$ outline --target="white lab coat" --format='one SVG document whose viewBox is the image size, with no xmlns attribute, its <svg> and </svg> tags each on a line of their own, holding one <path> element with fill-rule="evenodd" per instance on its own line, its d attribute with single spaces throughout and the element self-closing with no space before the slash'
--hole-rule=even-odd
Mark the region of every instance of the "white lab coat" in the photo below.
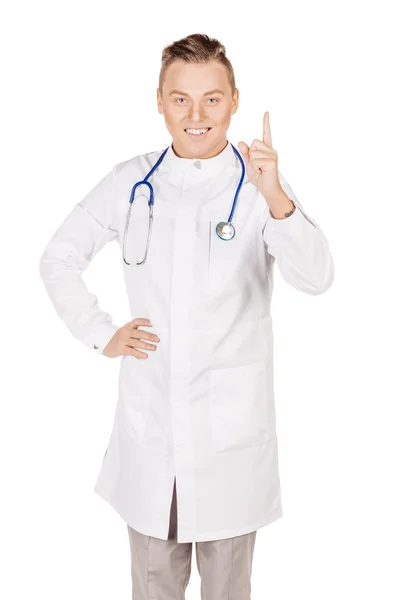
<svg viewBox="0 0 400 600">
<path fill-rule="evenodd" d="M 245 175 L 233 220 L 237 233 L 231 241 L 220 241 L 215 232 L 216 223 L 228 217 L 242 169 L 230 143 L 218 156 L 201 161 L 176 157 L 172 145 L 151 179 L 155 194 L 153 231 L 147 262 L 140 267 L 128 266 L 121 260 L 131 312 L 126 321 L 138 317 L 149 318 L 154 327 L 141 327 L 160 336 L 157 350 L 144 361 L 128 355 L 121 357 L 118 401 L 109 442 L 94 489 L 134 530 L 167 540 L 174 476 L 177 488 L 178 542 L 215 540 L 241 535 L 261 528 L 282 516 L 273 384 L 273 330 L 270 311 L 275 259 L 285 281 L 311 296 L 326 292 L 334 278 L 334 266 L 328 243 L 319 225 L 307 215 L 280 172 L 280 184 L 297 207 L 291 216 L 282 220 L 271 217 L 266 201 Z M 146 175 L 163 151 L 154 151 L 119 163 L 74 207 L 48 243 L 40 260 L 40 274 L 56 311 L 76 338 L 100 354 L 119 326 L 98 306 L 97 297 L 89 292 L 80 275 L 106 243 L 116 239 L 122 247 L 126 215 L 132 186 Z M 148 225 L 147 187 L 139 186 L 133 206 L 127 248 L 127 261 L 143 259 Z"/>
</svg>

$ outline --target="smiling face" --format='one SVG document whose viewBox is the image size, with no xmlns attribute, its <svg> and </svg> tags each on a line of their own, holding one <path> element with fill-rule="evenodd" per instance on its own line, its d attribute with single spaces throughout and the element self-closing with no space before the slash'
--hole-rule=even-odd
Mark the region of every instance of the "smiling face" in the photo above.
<svg viewBox="0 0 400 600">
<path fill-rule="evenodd" d="M 224 65 L 216 61 L 210 61 L 206 63 L 189 63 L 182 61 L 174 61 L 167 67 L 161 93 L 157 88 L 157 100 L 159 113 L 164 115 L 166 126 L 172 137 L 173 149 L 178 156 L 184 158 L 210 158 L 220 153 L 227 145 L 226 133 L 229 127 L 231 118 L 238 108 L 238 88 L 232 95 L 232 89 L 229 83 L 227 71 Z"/>
</svg>

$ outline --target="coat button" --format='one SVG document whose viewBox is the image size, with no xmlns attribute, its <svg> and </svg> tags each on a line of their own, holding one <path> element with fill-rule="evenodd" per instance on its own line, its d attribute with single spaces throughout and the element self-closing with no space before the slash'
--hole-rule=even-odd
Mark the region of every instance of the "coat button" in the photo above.
<svg viewBox="0 0 400 600">
<path fill-rule="evenodd" d="M 97 349 L 96 350 L 100 347 L 97 345 L 92 346 L 95 348 L 93 349 Z"/>
</svg>

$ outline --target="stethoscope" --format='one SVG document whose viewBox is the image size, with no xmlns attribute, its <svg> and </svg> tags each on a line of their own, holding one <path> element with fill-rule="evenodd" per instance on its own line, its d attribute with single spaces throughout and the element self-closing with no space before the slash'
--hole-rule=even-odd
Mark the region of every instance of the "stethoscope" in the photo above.
<svg viewBox="0 0 400 600">
<path fill-rule="evenodd" d="M 148 203 L 149 211 L 149 223 L 146 247 L 144 259 L 133 266 L 139 266 L 145 263 L 147 257 L 151 236 L 153 217 L 154 193 L 153 187 L 148 180 L 161 163 L 166 153 L 170 147 L 167 147 L 163 152 L 155 164 L 143 180 L 136 183 L 133 187 L 131 192 L 126 220 L 123 242 L 123 259 L 126 265 L 132 265 L 125 259 L 126 241 L 130 219 L 132 205 L 134 200 L 136 188 L 140 185 L 147 185 L 150 191 L 150 195 Z M 231 240 L 235 235 L 235 227 L 231 222 L 235 211 L 237 200 L 245 175 L 245 166 L 242 157 L 236 148 L 231 144 L 232 147 L 241 164 L 242 172 L 241 177 L 235 195 L 230 214 L 227 222 L 222 221 L 217 224 L 216 229 L 217 236 L 224 241 Z"/>
</svg>

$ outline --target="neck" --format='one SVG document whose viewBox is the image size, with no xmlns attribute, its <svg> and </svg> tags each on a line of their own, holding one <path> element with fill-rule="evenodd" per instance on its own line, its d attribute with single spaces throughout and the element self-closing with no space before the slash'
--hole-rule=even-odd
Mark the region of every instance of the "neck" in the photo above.
<svg viewBox="0 0 400 600">
<path fill-rule="evenodd" d="M 172 148 L 176 156 L 180 158 L 188 158 L 207 159 L 212 158 L 216 156 L 222 152 L 226 147 L 229 141 L 225 138 L 214 147 L 203 153 L 190 151 L 185 148 L 182 148 L 174 142 L 172 142 Z"/>
</svg>

